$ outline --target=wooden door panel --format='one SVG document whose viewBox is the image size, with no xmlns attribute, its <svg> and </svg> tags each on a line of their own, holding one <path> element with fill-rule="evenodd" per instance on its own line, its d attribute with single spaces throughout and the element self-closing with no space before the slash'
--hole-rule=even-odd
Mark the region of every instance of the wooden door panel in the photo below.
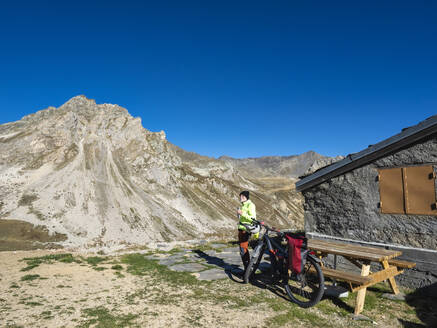
<svg viewBox="0 0 437 328">
<path fill-rule="evenodd" d="M 402 168 L 391 168 L 389 169 L 380 169 L 379 172 L 380 203 L 381 213 L 400 214 L 405 214 L 404 199 L 404 188 L 402 172 Z"/>
<path fill-rule="evenodd" d="M 412 167 L 408 167 L 404 168 L 404 174 L 403 178 L 404 182 L 405 208 L 407 214 L 437 215 L 437 210 L 435 206 L 436 201 L 434 171 L 432 166 L 416 166 Z"/>
</svg>

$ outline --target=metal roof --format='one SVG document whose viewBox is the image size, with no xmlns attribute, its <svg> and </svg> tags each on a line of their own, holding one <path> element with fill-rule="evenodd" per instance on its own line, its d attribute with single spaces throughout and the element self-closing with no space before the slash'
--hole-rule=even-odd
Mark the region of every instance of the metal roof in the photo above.
<svg viewBox="0 0 437 328">
<path fill-rule="evenodd" d="M 296 183 L 296 191 L 303 191 L 332 178 L 340 175 L 378 159 L 424 138 L 437 132 L 437 115 L 434 115 L 416 125 L 404 129 L 399 133 L 374 145 L 371 145 L 367 148 L 357 153 L 350 154 L 342 160 L 339 161 L 324 167 L 309 175 L 304 177 Z"/>
</svg>

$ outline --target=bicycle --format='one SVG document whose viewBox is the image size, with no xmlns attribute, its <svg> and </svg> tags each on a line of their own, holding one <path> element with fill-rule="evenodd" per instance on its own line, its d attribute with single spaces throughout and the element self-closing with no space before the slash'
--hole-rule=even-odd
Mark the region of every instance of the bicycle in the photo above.
<svg viewBox="0 0 437 328">
<path fill-rule="evenodd" d="M 289 264 L 289 252 L 288 241 L 286 241 L 285 235 L 290 233 L 280 231 L 272 227 L 267 226 L 264 222 L 253 220 L 254 224 L 259 224 L 265 231 L 262 237 L 260 237 L 252 252 L 249 263 L 244 273 L 244 282 L 247 283 L 252 279 L 266 251 L 268 252 L 270 256 L 272 279 L 274 283 L 282 281 L 285 290 L 290 299 L 301 307 L 306 308 L 316 305 L 322 297 L 324 292 L 324 276 L 319 264 L 320 260 L 308 251 L 305 264 L 301 273 L 296 273 Z M 276 233 L 276 237 L 269 236 L 270 232 Z"/>
</svg>

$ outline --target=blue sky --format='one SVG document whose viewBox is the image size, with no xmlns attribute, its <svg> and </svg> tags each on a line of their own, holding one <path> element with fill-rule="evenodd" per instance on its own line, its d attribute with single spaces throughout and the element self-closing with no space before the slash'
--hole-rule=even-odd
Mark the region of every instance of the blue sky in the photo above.
<svg viewBox="0 0 437 328">
<path fill-rule="evenodd" d="M 50 106 L 59 106 L 75 95 L 83 94 L 99 103 L 115 103 L 127 108 L 132 115 L 141 117 L 144 127 L 153 131 L 165 130 L 169 141 L 187 150 L 211 156 L 253 157 L 267 155 L 290 155 L 312 150 L 331 156 L 356 152 L 432 115 L 437 114 L 437 1 L 186 1 L 11 1 L 0 4 L 0 123 L 15 121 L 25 115 Z"/>
</svg>

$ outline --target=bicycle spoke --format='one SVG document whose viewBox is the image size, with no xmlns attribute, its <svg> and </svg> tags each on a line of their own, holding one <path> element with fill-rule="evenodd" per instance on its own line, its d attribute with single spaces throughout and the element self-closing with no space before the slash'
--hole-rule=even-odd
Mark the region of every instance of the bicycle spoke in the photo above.
<svg viewBox="0 0 437 328">
<path fill-rule="evenodd" d="M 287 293 L 292 300 L 302 307 L 309 307 L 315 305 L 319 301 L 322 296 L 324 283 L 323 274 L 314 259 L 308 259 L 308 261 L 300 274 L 297 274 L 290 272 L 288 283 L 286 286 Z"/>
</svg>

